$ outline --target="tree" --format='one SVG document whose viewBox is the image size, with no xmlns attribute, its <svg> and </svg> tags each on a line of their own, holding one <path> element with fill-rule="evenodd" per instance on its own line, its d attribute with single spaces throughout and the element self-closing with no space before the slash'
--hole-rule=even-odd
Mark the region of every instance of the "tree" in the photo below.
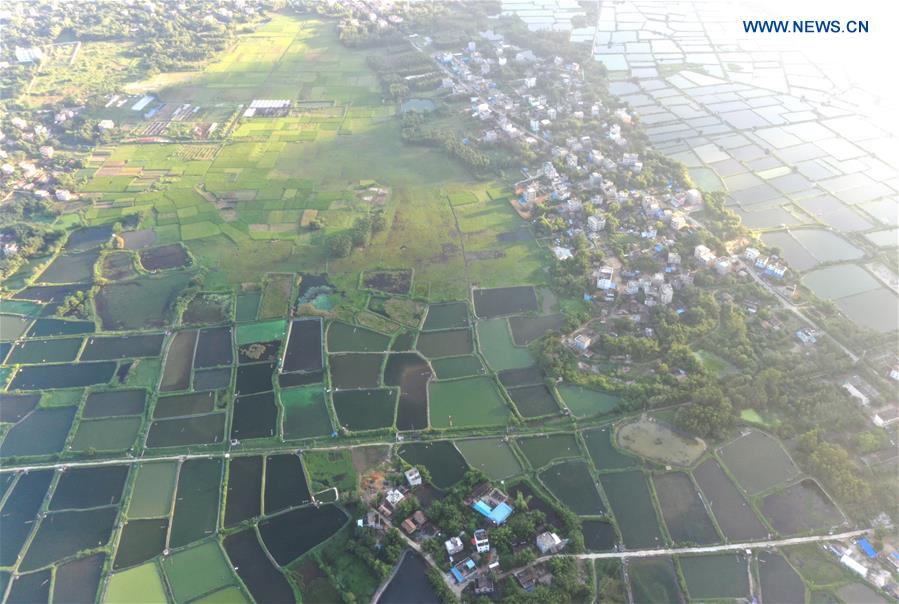
<svg viewBox="0 0 899 604">
<path fill-rule="evenodd" d="M 888 434 L 881 428 L 876 428 L 856 434 L 856 447 L 859 453 L 864 455 L 870 453 L 880 450 L 889 446 L 890 442 Z"/>
<path fill-rule="evenodd" d="M 370 215 L 366 215 L 356 219 L 351 234 L 352 245 L 356 247 L 366 247 L 370 242 L 372 234 L 372 219 Z"/>
<path fill-rule="evenodd" d="M 340 233 L 330 237 L 328 244 L 330 255 L 337 258 L 347 257 L 351 253 L 353 245 L 353 238 L 348 234 L 344 233 Z"/>
<path fill-rule="evenodd" d="M 378 210 L 372 214 L 371 221 L 371 229 L 373 233 L 378 233 L 386 230 L 387 226 L 387 216 L 383 210 Z"/>
</svg>

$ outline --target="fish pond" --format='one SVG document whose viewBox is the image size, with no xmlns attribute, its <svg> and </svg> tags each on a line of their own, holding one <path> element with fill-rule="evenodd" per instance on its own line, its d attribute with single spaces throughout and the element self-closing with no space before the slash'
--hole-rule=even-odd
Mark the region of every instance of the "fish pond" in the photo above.
<svg viewBox="0 0 899 604">
<path fill-rule="evenodd" d="M 450 381 L 434 382 L 428 384 L 429 417 L 431 426 L 435 428 L 441 428 L 498 425 L 506 423 L 510 412 L 493 379 L 486 377 L 474 377 Z"/>
<path fill-rule="evenodd" d="M 329 355 L 328 360 L 332 386 L 339 389 L 374 388 L 380 386 L 381 370 L 386 355 L 365 353 L 344 353 L 346 354 Z"/>
<path fill-rule="evenodd" d="M 241 440 L 259 438 L 270 438 L 278 435 L 278 408 L 276 404 L 274 392 L 264 392 L 256 394 L 238 397 L 235 399 L 232 417 L 231 434 L 231 440 Z"/>
<path fill-rule="evenodd" d="M 706 545 L 719 542 L 716 529 L 705 508 L 689 475 L 682 472 L 672 472 L 665 474 L 656 474 L 652 478 L 662 514 L 672 540 L 677 543 Z"/>
<path fill-rule="evenodd" d="M 329 352 L 382 352 L 387 350 L 390 341 L 390 337 L 365 328 L 336 321 L 330 324 L 327 331 L 327 346 Z"/>
<path fill-rule="evenodd" d="M 82 420 L 77 427 L 71 445 L 71 450 L 88 452 L 101 451 L 123 451 L 133 447 L 144 419 L 140 416 L 125 416 L 91 420 Z"/>
<path fill-rule="evenodd" d="M 191 373 L 198 334 L 196 330 L 179 331 L 171 342 L 167 351 L 163 368 L 163 373 L 159 388 L 161 392 L 185 390 L 190 386 Z"/>
<path fill-rule="evenodd" d="M 171 510 L 171 505 L 177 481 L 178 464 L 174 462 L 154 462 L 139 465 L 136 471 L 136 476 L 127 512 L 128 518 L 147 518 L 168 516 Z"/>
<path fill-rule="evenodd" d="M 165 334 L 158 333 L 156 334 L 142 334 L 119 336 L 92 336 L 88 338 L 80 357 L 82 361 L 117 360 L 127 358 L 158 357 L 161 353 Z"/>
<path fill-rule="evenodd" d="M 321 370 L 323 366 L 322 345 L 322 323 L 320 319 L 295 319 L 290 325 L 288 339 L 281 370 L 285 372 L 300 371 L 304 372 Z"/>
<path fill-rule="evenodd" d="M 607 512 L 594 483 L 586 462 L 579 459 L 571 459 L 549 466 L 540 472 L 539 477 L 541 481 L 553 495 L 574 512 L 579 515 L 599 516 Z"/>
<path fill-rule="evenodd" d="M 601 552 L 612 551 L 618 543 L 618 538 L 614 527 L 609 521 L 587 519 L 581 522 L 581 528 L 584 538 L 584 544 L 587 551 L 592 552 Z"/>
<path fill-rule="evenodd" d="M 574 416 L 581 418 L 608 414 L 617 410 L 620 401 L 619 397 L 599 390 L 595 390 L 572 384 L 562 384 L 556 387 L 559 394 L 565 404 Z"/>
<path fill-rule="evenodd" d="M 255 528 L 251 528 L 227 536 L 224 541 L 224 547 L 230 560 L 231 564 L 253 597 L 258 602 L 268 602 L 291 603 L 296 602 L 293 590 L 286 578 L 274 565 L 260 543 Z"/>
<path fill-rule="evenodd" d="M 91 392 L 84 403 L 84 408 L 81 413 L 81 418 L 112 417 L 123 415 L 142 415 L 147 404 L 147 390 L 108 390 L 101 392 Z"/>
<path fill-rule="evenodd" d="M 327 435 L 332 432 L 332 427 L 321 385 L 296 388 L 285 388 L 280 391 L 280 399 L 284 412 L 282 426 L 284 439 L 299 439 Z"/>
<path fill-rule="evenodd" d="M 8 387 L 11 390 L 44 390 L 82 387 L 109 383 L 116 371 L 117 365 L 113 362 L 90 362 L 86 363 L 54 364 L 50 365 L 33 365 L 20 367 Z"/>
<path fill-rule="evenodd" d="M 624 544 L 630 549 L 653 548 L 659 547 L 664 543 L 645 476 L 642 471 L 626 471 L 617 473 L 601 474 L 600 480 L 618 524 Z"/>
<path fill-rule="evenodd" d="M 471 353 L 473 349 L 473 341 L 470 329 L 454 329 L 429 332 L 423 332 L 418 336 L 416 347 L 421 354 L 429 358 L 458 356 Z"/>
<path fill-rule="evenodd" d="M 768 531 L 760 521 L 748 503 L 731 480 L 714 459 L 707 459 L 693 471 L 693 475 L 708 502 L 718 524 L 727 539 L 733 542 L 742 542 L 763 539 L 768 535 Z"/>
<path fill-rule="evenodd" d="M 789 535 L 830 528 L 842 523 L 844 519 L 841 513 L 820 486 L 813 479 L 805 479 L 782 490 L 777 491 L 765 497 L 761 504 L 761 511 L 776 531 L 783 535 Z"/>
<path fill-rule="evenodd" d="M 804 603 L 806 599 L 806 589 L 804 581 L 783 556 L 778 553 L 767 551 L 758 553 L 758 572 L 762 598 L 764 602 L 796 603 Z"/>
<path fill-rule="evenodd" d="M 515 442 L 533 468 L 538 469 L 557 459 L 573 457 L 579 457 L 581 453 L 574 434 L 552 434 L 538 436 L 519 438 Z"/>
<path fill-rule="evenodd" d="M 231 318 L 232 296 L 228 294 L 207 292 L 202 292 L 194 296 L 188 304 L 182 316 L 182 325 L 198 325 L 224 323 Z"/>
<path fill-rule="evenodd" d="M 509 330 L 508 321 L 502 318 L 479 321 L 477 325 L 478 341 L 480 350 L 484 356 L 488 364 L 495 371 L 524 368 L 534 365 L 535 361 L 527 348 L 515 346 Z"/>
<path fill-rule="evenodd" d="M 242 456 L 233 458 L 228 462 L 228 484 L 226 492 L 226 501 L 224 525 L 230 527 L 249 519 L 261 515 L 261 501 L 263 470 L 263 456 Z"/>
<path fill-rule="evenodd" d="M 21 341 L 13 346 L 6 361 L 8 365 L 27 364 L 57 363 L 75 361 L 82 344 L 82 338 L 56 338 L 58 339 L 39 340 L 33 339 Z"/>
<path fill-rule="evenodd" d="M 438 379 L 451 379 L 479 375 L 484 375 L 486 371 L 479 357 L 474 355 L 464 355 L 466 356 L 450 357 L 435 359 L 431 362 Z"/>
<path fill-rule="evenodd" d="M 288 508 L 305 504 L 309 502 L 311 498 L 300 458 L 296 455 L 289 454 L 268 455 L 265 465 L 265 473 L 264 510 L 265 514 L 271 514 Z"/>
<path fill-rule="evenodd" d="M 656 603 L 675 604 L 685 602 L 678 583 L 677 573 L 672 559 L 664 557 L 656 558 L 635 558 L 628 561 L 628 576 L 633 594 L 633 601 L 641 603 Z"/>
<path fill-rule="evenodd" d="M 99 250 L 92 250 L 79 253 L 59 255 L 44 271 L 35 281 L 42 283 L 58 284 L 67 283 L 86 283 L 92 281 L 94 266 L 99 257 Z"/>
<path fill-rule="evenodd" d="M 263 520 L 259 525 L 259 533 L 267 549 L 278 564 L 284 566 L 312 549 L 336 533 L 348 520 L 347 515 L 335 505 L 324 505 L 319 507 L 309 506 L 292 510 Z"/>
<path fill-rule="evenodd" d="M 398 393 L 397 389 L 366 389 L 358 390 L 337 391 L 332 394 L 332 402 L 340 424 L 344 428 L 351 431 L 361 431 L 378 429 L 390 427 L 394 424 Z"/>
<path fill-rule="evenodd" d="M 547 333 L 560 330 L 564 324 L 564 317 L 560 314 L 552 314 L 554 315 L 535 316 L 513 317 L 509 318 L 509 323 L 513 339 L 515 345 L 524 347 Z"/>
<path fill-rule="evenodd" d="M 450 441 L 440 441 L 431 443 L 411 443 L 400 446 L 399 455 L 411 465 L 426 467 L 430 474 L 433 484 L 439 488 L 446 489 L 462 479 L 467 469 L 467 465 L 464 458 Z"/>
<path fill-rule="evenodd" d="M 559 414 L 559 407 L 552 393 L 547 386 L 540 384 L 541 385 L 526 386 L 507 389 L 507 393 L 512 400 L 520 415 L 526 418 L 532 418 L 555 414 Z"/>
<path fill-rule="evenodd" d="M 150 427 L 146 443 L 147 447 L 173 447 L 219 443 L 223 442 L 226 417 L 227 413 L 212 413 L 212 414 L 154 421 Z"/>
<path fill-rule="evenodd" d="M 231 566 L 217 542 L 210 541 L 174 553 L 162 559 L 162 567 L 176 602 L 185 602 L 227 586 L 236 584 L 236 579 L 232 572 Z M 234 602 L 241 602 L 246 600 L 238 591 Z"/>
<path fill-rule="evenodd" d="M 742 554 L 727 553 L 723 554 L 696 556 L 681 556 L 678 561 L 685 580 L 687 591 L 691 600 L 705 600 L 729 598 L 749 598 L 750 592 L 747 568 L 747 561 Z"/>
<path fill-rule="evenodd" d="M 539 308 L 536 292 L 532 286 L 520 286 L 516 287 L 509 287 L 489 289 L 476 289 L 473 293 L 473 300 L 476 314 L 480 318 L 489 318 L 533 312 L 537 312 Z"/>
<path fill-rule="evenodd" d="M 749 494 L 757 494 L 798 476 L 799 471 L 788 454 L 778 440 L 760 431 L 752 430 L 720 449 L 719 454 L 724 464 L 741 487 Z"/>
<path fill-rule="evenodd" d="M 47 455 L 60 452 L 64 446 L 78 407 L 60 407 L 58 408 L 38 408 L 26 415 L 8 430 L 0 446 L 0 456 L 4 457 L 40 455 Z"/>
<path fill-rule="evenodd" d="M 466 460 L 468 465 L 481 471 L 492 480 L 502 480 L 518 474 L 522 471 L 521 465 L 507 442 L 499 438 L 460 439 L 454 443 Z"/>
<path fill-rule="evenodd" d="M 142 249 L 139 253 L 140 262 L 144 269 L 151 272 L 189 266 L 191 263 L 191 259 L 185 248 L 179 243 L 174 243 L 157 247 Z"/>
<path fill-rule="evenodd" d="M 469 315 L 467 302 L 452 302 L 443 304 L 433 304 L 429 306 L 423 327 L 424 330 L 438 330 L 445 329 L 460 328 L 469 326 Z"/>
<path fill-rule="evenodd" d="M 177 548 L 202 539 L 214 533 L 217 525 L 217 513 L 219 509 L 219 495 L 223 469 L 223 462 L 219 459 L 189 459 L 181 465 L 169 538 L 169 548 Z"/>
</svg>

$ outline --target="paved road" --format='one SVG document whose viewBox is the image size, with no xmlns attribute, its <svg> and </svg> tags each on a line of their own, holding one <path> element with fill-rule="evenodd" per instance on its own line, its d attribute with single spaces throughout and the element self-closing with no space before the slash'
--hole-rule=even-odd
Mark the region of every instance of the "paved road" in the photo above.
<svg viewBox="0 0 899 604">
<path fill-rule="evenodd" d="M 697 547 L 654 549 L 594 553 L 574 554 L 573 557 L 584 559 L 617 559 L 640 558 L 673 555 L 698 554 L 743 551 L 749 549 L 765 549 L 775 547 L 849 539 L 869 533 L 871 529 L 862 529 L 830 535 L 830 534 L 783 539 Z M 548 560 L 553 556 L 546 556 L 537 559 L 535 563 Z"/>
</svg>

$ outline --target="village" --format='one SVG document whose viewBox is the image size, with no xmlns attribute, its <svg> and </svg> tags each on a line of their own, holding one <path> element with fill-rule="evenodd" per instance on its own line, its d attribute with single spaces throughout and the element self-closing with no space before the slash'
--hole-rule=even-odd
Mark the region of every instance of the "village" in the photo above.
<svg viewBox="0 0 899 604">
<path fill-rule="evenodd" d="M 470 94 L 470 116 L 485 125 L 477 142 L 488 147 L 502 140 L 538 152 L 538 166 L 521 168 L 524 178 L 515 183 L 515 197 L 510 202 L 521 217 L 532 222 L 537 232 L 551 232 L 546 242 L 556 261 L 563 264 L 581 254 L 603 260 L 586 264 L 590 283 L 583 293 L 584 301 L 593 304 L 602 324 L 617 317 L 640 324 L 651 307 L 672 305 L 678 290 L 695 284 L 697 275 L 705 273 L 721 278 L 732 275 L 744 281 L 753 280 L 787 302 L 796 294 L 796 284 L 784 259 L 743 236 L 719 243 L 714 249 L 698 241 L 706 228 L 696 217 L 708 209 L 699 189 L 679 187 L 672 177 L 666 186 L 634 186 L 635 180 L 643 171 L 645 164 L 626 139 L 634 119 L 626 108 L 612 109 L 587 94 L 580 64 L 558 57 L 541 59 L 532 52 L 507 43 L 503 36 L 489 29 L 457 52 L 442 51 L 431 54 L 446 74 L 441 86 L 454 94 Z M 861 406 L 874 426 L 881 428 L 899 423 L 899 404 L 879 401 L 876 389 L 863 383 L 864 395 L 848 381 L 843 386 Z M 586 370 L 599 332 L 592 322 L 571 333 L 565 342 L 582 356 Z M 797 348 L 815 345 L 822 332 L 817 326 L 805 324 L 794 331 Z M 623 236 L 632 242 L 624 257 L 609 245 L 609 235 Z M 882 371 L 893 382 L 899 382 L 899 356 Z M 432 41 L 411 34 L 411 44 L 423 51 Z M 490 76 L 514 65 L 515 79 Z M 758 313 L 759 303 L 751 300 L 744 309 L 751 314 Z M 775 332 L 784 327 L 774 318 L 766 324 Z M 647 327 L 643 336 L 653 338 L 652 330 Z M 556 101 L 548 100 L 546 90 L 551 90 Z M 656 270 L 640 270 L 647 264 Z M 679 315 L 686 309 L 674 306 Z"/>
<path fill-rule="evenodd" d="M 382 537 L 391 528 L 400 529 L 411 547 L 429 557 L 432 563 L 444 572 L 444 579 L 459 595 L 466 589 L 474 596 L 492 596 L 506 577 L 511 576 L 525 592 L 532 592 L 539 585 L 550 586 L 553 576 L 548 565 L 533 560 L 565 551 L 570 540 L 560 537 L 555 526 L 542 522 L 534 525 L 532 533 L 524 538 L 516 531 L 511 551 L 517 561 L 524 551 L 532 554 L 521 559 L 531 561 L 519 566 L 501 563 L 499 551 L 491 542 L 491 533 L 505 525 L 516 513 L 528 515 L 528 509 L 516 510 L 515 500 L 481 476 L 476 476 L 474 484 L 461 495 L 454 491 L 441 497 L 467 510 L 467 529 L 452 535 L 443 533 L 421 508 L 428 509 L 423 502 L 433 500 L 435 494 L 417 467 L 413 466 L 396 475 L 396 480 L 371 481 L 364 490 L 363 499 L 371 506 L 365 516 L 356 520 L 357 529 L 369 530 Z M 467 530 L 473 523 L 476 528 Z"/>
</svg>

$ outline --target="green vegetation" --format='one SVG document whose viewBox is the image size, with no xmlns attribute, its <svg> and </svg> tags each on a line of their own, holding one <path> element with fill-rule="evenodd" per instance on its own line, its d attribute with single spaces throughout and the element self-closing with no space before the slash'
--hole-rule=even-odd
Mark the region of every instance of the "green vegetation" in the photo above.
<svg viewBox="0 0 899 604">
<path fill-rule="evenodd" d="M 474 377 L 457 380 L 430 383 L 428 387 L 430 424 L 436 428 L 486 426 L 504 424 L 509 416 L 509 411 L 493 380 L 486 377 Z"/>
</svg>

